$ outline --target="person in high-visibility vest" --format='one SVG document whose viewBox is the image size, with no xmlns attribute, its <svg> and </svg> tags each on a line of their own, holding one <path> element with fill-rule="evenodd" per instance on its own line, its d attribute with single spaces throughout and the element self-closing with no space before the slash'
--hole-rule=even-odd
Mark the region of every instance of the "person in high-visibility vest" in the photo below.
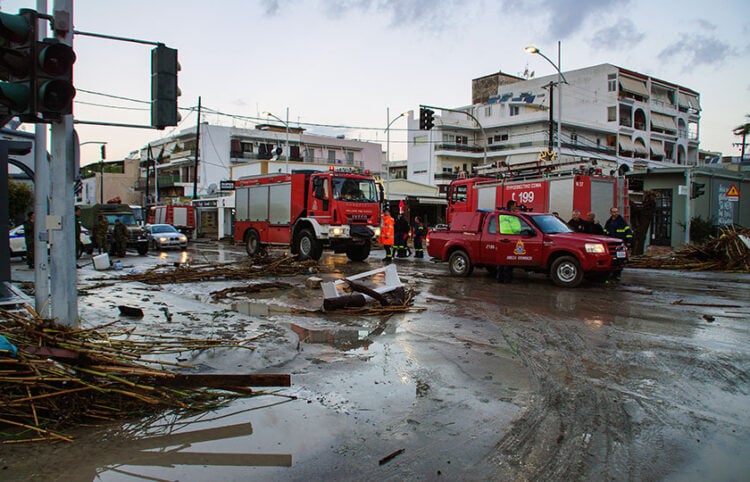
<svg viewBox="0 0 750 482">
<path fill-rule="evenodd" d="M 389 209 L 385 209 L 383 212 L 381 228 L 381 234 L 379 240 L 385 250 L 385 256 L 384 261 L 389 262 L 391 261 L 393 256 L 394 232 L 395 220 L 391 217 Z"/>
</svg>

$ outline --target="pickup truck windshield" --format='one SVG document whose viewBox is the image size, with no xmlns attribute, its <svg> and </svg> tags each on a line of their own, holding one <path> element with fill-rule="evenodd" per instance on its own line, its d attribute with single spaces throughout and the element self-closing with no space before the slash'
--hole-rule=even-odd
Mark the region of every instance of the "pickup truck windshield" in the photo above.
<svg viewBox="0 0 750 482">
<path fill-rule="evenodd" d="M 127 226 L 129 225 L 131 226 L 136 224 L 135 218 L 133 214 L 121 213 L 116 214 L 106 214 L 106 217 L 110 225 L 113 225 L 118 218 L 121 223 Z"/>
<path fill-rule="evenodd" d="M 377 192 L 374 181 L 366 179 L 361 179 L 334 177 L 332 181 L 333 185 L 334 199 L 352 202 L 378 202 Z"/>
<path fill-rule="evenodd" d="M 551 214 L 547 215 L 532 216 L 532 220 L 543 233 L 548 234 L 552 234 L 574 232 L 565 223 L 555 216 Z"/>
</svg>

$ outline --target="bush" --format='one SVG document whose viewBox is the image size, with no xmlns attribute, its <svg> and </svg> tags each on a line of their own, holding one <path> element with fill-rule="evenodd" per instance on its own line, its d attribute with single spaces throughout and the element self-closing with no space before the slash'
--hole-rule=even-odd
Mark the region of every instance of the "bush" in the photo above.
<svg viewBox="0 0 750 482">
<path fill-rule="evenodd" d="M 703 220 L 699 215 L 691 219 L 690 230 L 690 241 L 695 244 L 700 244 L 704 243 L 716 235 L 716 227 L 715 227 L 712 219 Z"/>
</svg>

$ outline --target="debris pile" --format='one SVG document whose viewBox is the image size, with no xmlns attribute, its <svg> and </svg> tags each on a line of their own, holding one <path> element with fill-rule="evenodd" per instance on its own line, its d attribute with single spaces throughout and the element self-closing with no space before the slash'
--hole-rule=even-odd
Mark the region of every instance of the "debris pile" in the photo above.
<svg viewBox="0 0 750 482">
<path fill-rule="evenodd" d="M 297 257 L 291 256 L 281 257 L 258 257 L 249 259 L 245 262 L 194 264 L 163 265 L 157 266 L 142 273 L 129 273 L 118 278 L 127 281 L 135 281 L 153 285 L 172 283 L 185 283 L 207 281 L 218 281 L 245 280 L 251 278 L 274 276 L 292 276 L 300 274 L 309 274 L 317 271 L 317 262 L 313 260 L 299 261 Z"/>
<path fill-rule="evenodd" d="M 0 310 L 0 424 L 0 444 L 47 440 L 72 441 L 69 437 L 57 431 L 75 424 L 118 420 L 151 413 L 164 409 L 204 410 L 220 405 L 233 397 L 255 395 L 247 386 L 290 386 L 289 375 L 225 375 L 177 373 L 166 369 L 187 371 L 193 367 L 157 358 L 176 353 L 220 347 L 254 349 L 247 343 L 263 335 L 244 340 L 212 340 L 136 335 L 131 330 L 121 331 L 111 330 L 113 323 L 93 329 L 71 329 L 28 313 L 16 313 Z"/>
<path fill-rule="evenodd" d="M 750 272 L 750 229 L 729 226 L 720 229 L 720 233 L 718 237 L 711 238 L 703 244 L 690 244 L 666 256 L 655 257 L 641 256 L 632 257 L 627 267 L 663 269 L 681 269 L 693 271 L 733 271 Z"/>
</svg>

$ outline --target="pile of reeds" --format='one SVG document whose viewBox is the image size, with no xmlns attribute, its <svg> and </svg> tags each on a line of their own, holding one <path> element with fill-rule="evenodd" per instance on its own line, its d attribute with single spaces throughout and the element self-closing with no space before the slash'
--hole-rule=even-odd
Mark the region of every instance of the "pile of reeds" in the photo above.
<svg viewBox="0 0 750 482">
<path fill-rule="evenodd" d="M 166 354 L 220 347 L 250 347 L 245 344 L 251 340 L 202 340 L 181 338 L 137 336 L 130 331 L 111 330 L 113 324 L 95 329 L 70 329 L 32 314 L 0 311 L 0 334 L 18 349 L 15 355 L 10 351 L 0 351 L 0 443 L 13 443 L 43 440 L 71 440 L 57 430 L 76 424 L 120 420 L 169 408 L 203 410 L 219 405 L 234 397 L 252 394 L 250 390 L 229 391 L 195 386 L 190 384 L 169 383 L 171 378 L 184 376 L 165 369 L 188 370 L 189 366 L 156 359 Z"/>
<path fill-rule="evenodd" d="M 317 272 L 317 262 L 313 260 L 299 261 L 295 256 L 285 256 L 281 257 L 260 257 L 242 262 L 222 263 L 162 265 L 148 270 L 142 273 L 132 273 L 121 276 L 120 279 L 128 281 L 136 281 L 151 285 L 175 283 L 184 283 L 206 281 L 218 281 L 241 280 L 252 278 L 272 276 L 292 276 L 300 274 L 308 274 Z"/>
<path fill-rule="evenodd" d="M 731 271 L 750 272 L 750 229 L 729 226 L 720 229 L 719 236 L 711 238 L 703 244 L 689 244 L 669 255 L 656 257 L 641 256 L 633 257 L 629 262 L 628 267 L 644 268 L 683 269 L 693 271 Z"/>
</svg>

